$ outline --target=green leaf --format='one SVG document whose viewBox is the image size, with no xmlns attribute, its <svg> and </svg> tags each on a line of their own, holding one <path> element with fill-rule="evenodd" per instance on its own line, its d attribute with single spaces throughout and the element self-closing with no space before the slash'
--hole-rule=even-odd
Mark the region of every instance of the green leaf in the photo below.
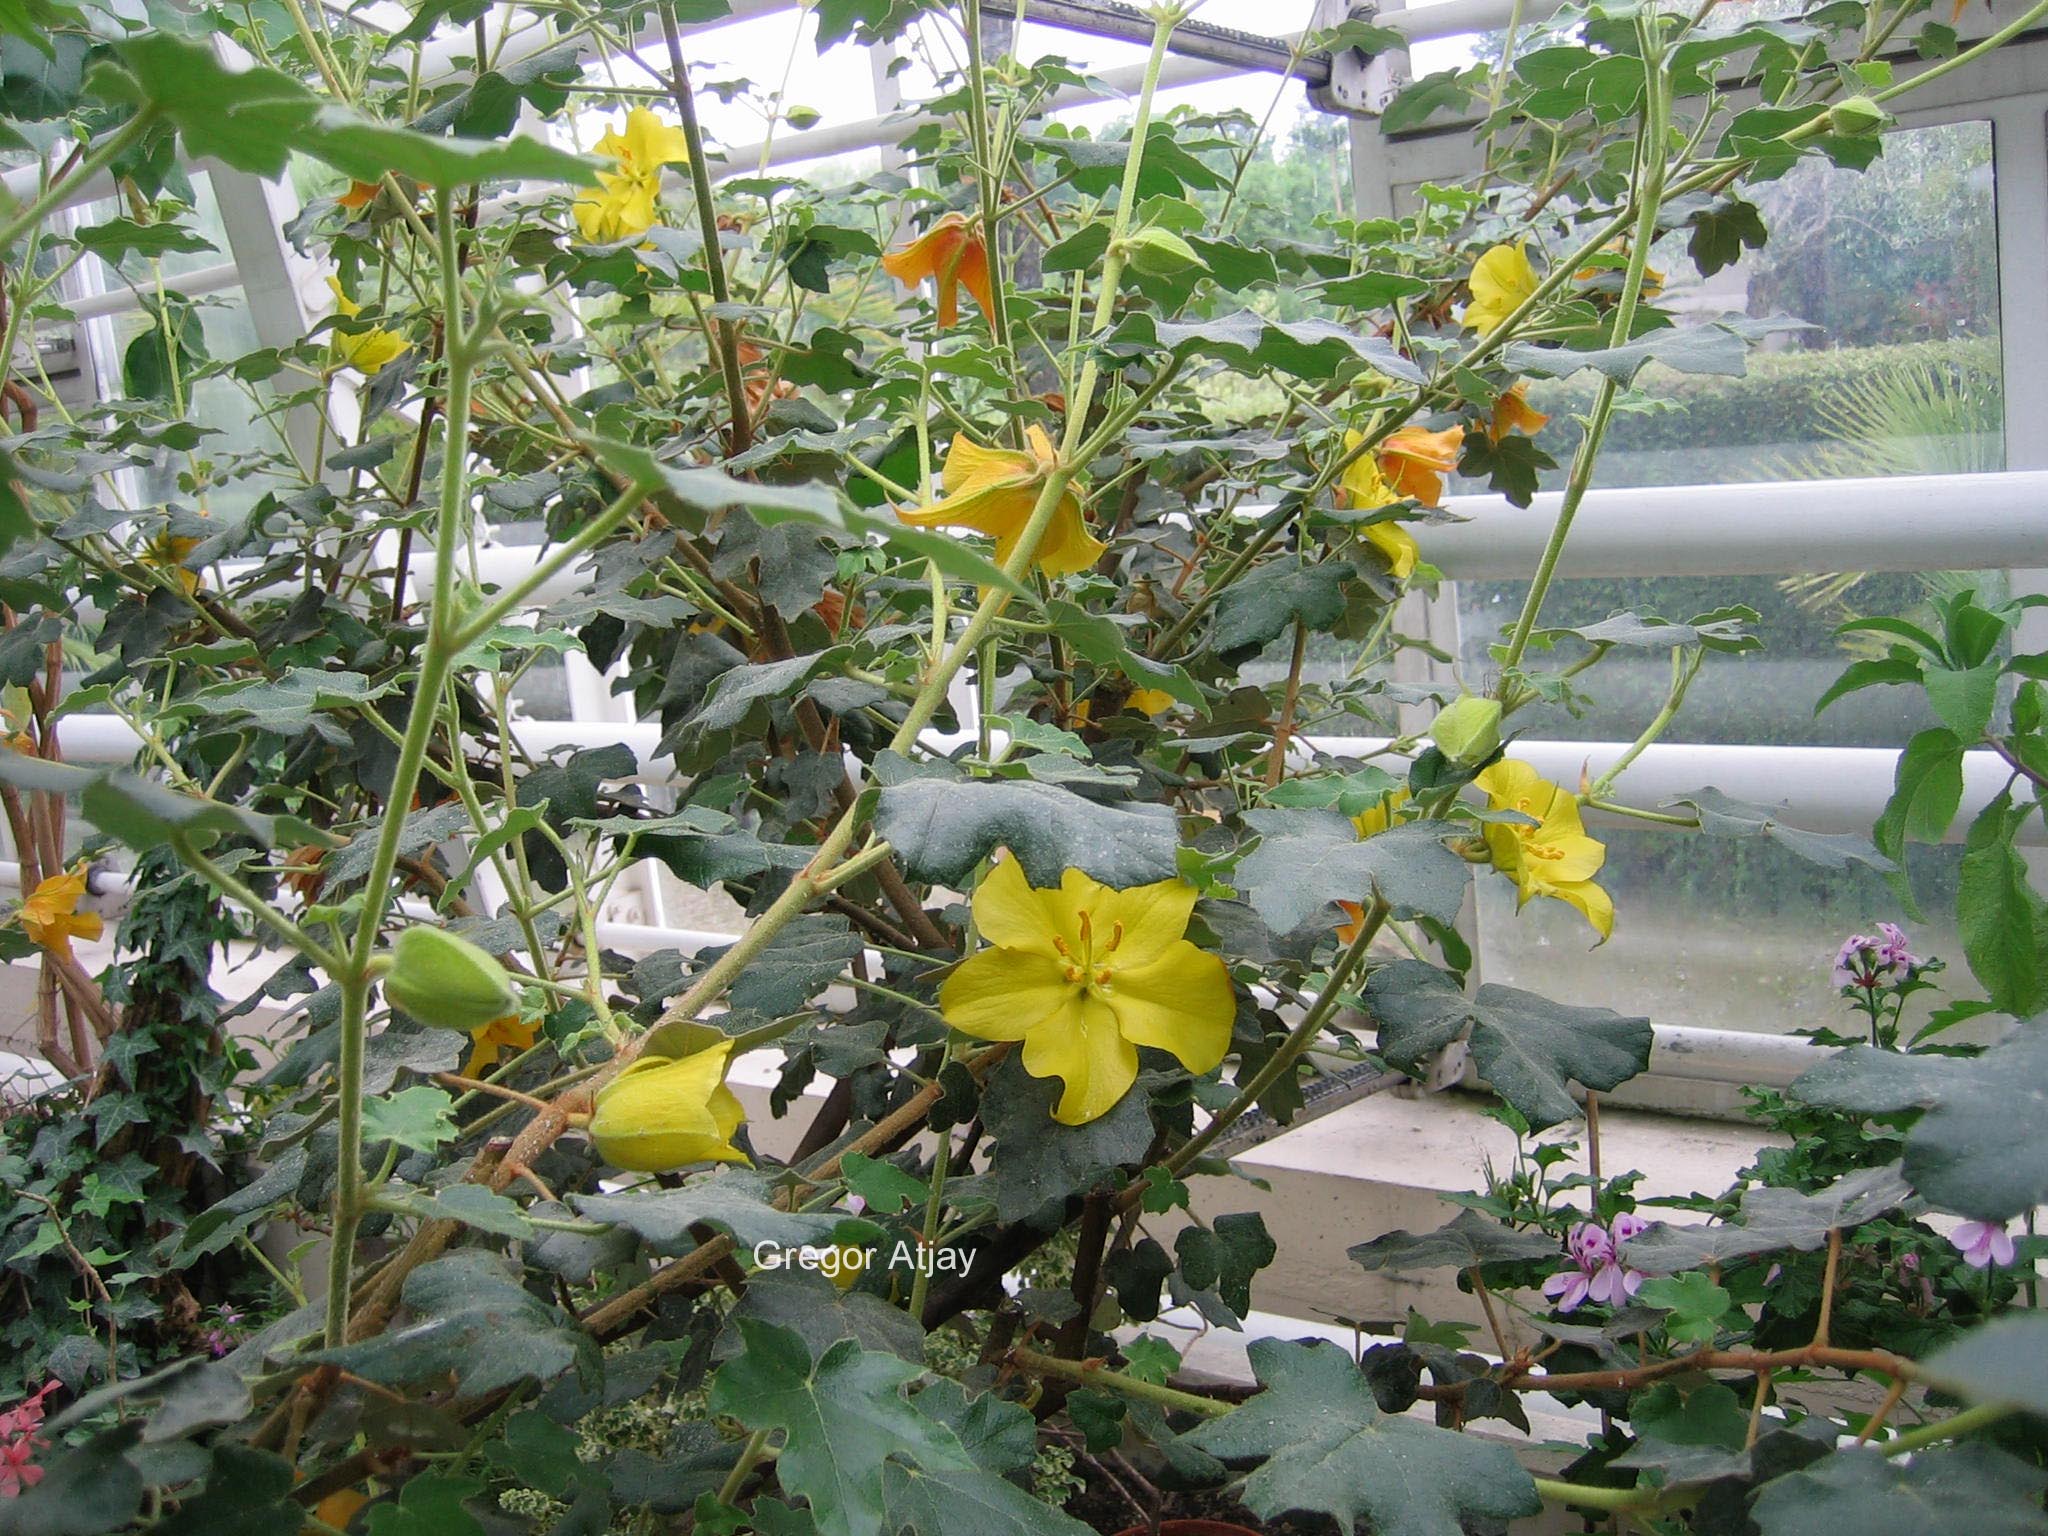
<svg viewBox="0 0 2048 1536">
<path fill-rule="evenodd" d="M 1215 359 L 1253 375 L 1269 368 L 1322 385 L 1341 381 L 1363 368 L 1403 383 L 1420 384 L 1426 380 L 1422 370 L 1382 337 L 1365 336 L 1332 321 L 1316 318 L 1284 323 L 1247 309 L 1214 319 L 1187 323 L 1159 321 L 1143 311 L 1126 316 L 1104 344 L 1110 351 L 1164 349 L 1178 358 L 1201 356 Z"/>
<path fill-rule="evenodd" d="M 600 463 L 646 486 L 656 487 L 693 510 L 712 513 L 744 506 L 764 528 L 796 521 L 862 541 L 872 537 L 905 554 L 932 560 L 945 575 L 984 587 L 997 587 L 1036 603 L 1036 592 L 1010 578 L 969 543 L 941 532 L 908 527 L 889 515 L 858 508 L 827 486 L 803 487 L 766 485 L 736 478 L 712 467 L 675 468 L 640 446 L 593 438 L 587 445 Z"/>
<path fill-rule="evenodd" d="M 1025 1221 L 1046 1213 L 1056 1220 L 1060 1205 L 1072 1195 L 1095 1190 L 1116 1179 L 1120 1170 L 1143 1160 L 1154 1133 L 1142 1083 L 1105 1115 L 1078 1127 L 1054 1122 L 1050 1112 L 1062 1089 L 1058 1079 L 1031 1077 L 1014 1056 L 993 1074 L 981 1100 L 981 1114 L 993 1146 L 987 1173 L 948 1185 L 953 1197 L 991 1200 L 1000 1221 Z"/>
<path fill-rule="evenodd" d="M 388 695 L 397 684 L 392 680 L 374 683 L 364 674 L 289 667 L 275 680 L 258 677 L 217 684 L 198 690 L 189 707 L 194 713 L 206 716 L 231 717 L 247 715 L 258 729 L 293 736 L 307 729 L 318 715 L 332 709 L 356 710 L 369 701 Z"/>
<path fill-rule="evenodd" d="M 491 1234 L 521 1238 L 533 1237 L 536 1229 L 516 1202 L 479 1184 L 463 1182 L 448 1185 L 438 1190 L 417 1192 L 409 1204 L 421 1216 L 450 1219 Z"/>
<path fill-rule="evenodd" d="M 325 841 L 323 834 L 293 816 L 266 816 L 216 801 L 196 799 L 122 770 L 103 775 L 87 774 L 81 793 L 80 812 L 96 828 L 140 851 L 149 851 L 185 837 L 203 847 L 217 834 L 247 837 L 267 848 Z M 0 780 L 9 780 L 8 765 L 0 762 Z"/>
<path fill-rule="evenodd" d="M 2048 1317 L 2032 1310 L 2005 1314 L 1968 1331 L 1920 1363 L 1918 1377 L 1968 1402 L 2007 1406 L 2048 1417 Z"/>
<path fill-rule="evenodd" d="M 1875 1447 L 1843 1448 L 1814 1466 L 1768 1482 L 1756 1497 L 1752 1515 L 1762 1536 L 1917 1536 L 1957 1529 L 1956 1518 L 1964 1510 L 1969 1536 L 2035 1536 L 2048 1531 L 2048 1520 L 2039 1503 L 2048 1474 L 1987 1445 L 1969 1444 L 1923 1451 L 1910 1458 L 1885 1459 Z"/>
<path fill-rule="evenodd" d="M 1205 702 L 1204 692 L 1183 667 L 1156 662 L 1132 650 L 1123 629 L 1112 615 L 1093 613 L 1063 599 L 1055 599 L 1045 606 L 1046 621 L 1077 655 L 1099 667 L 1117 669 L 1138 686 L 1163 690 L 1180 702 L 1200 709 Z"/>
<path fill-rule="evenodd" d="M 1219 1216 L 1209 1228 L 1190 1224 L 1176 1235 L 1176 1255 L 1183 1280 L 1193 1292 L 1213 1291 L 1240 1320 L 1252 1310 L 1250 1282 L 1258 1270 L 1269 1265 L 1279 1252 L 1258 1212 Z"/>
<path fill-rule="evenodd" d="M 357 181 L 378 182 L 387 171 L 428 186 L 451 188 L 489 181 L 541 181 L 584 185 L 595 184 L 598 160 L 561 150 L 538 139 L 520 136 L 500 140 L 440 138 L 369 118 L 342 106 L 322 106 L 298 147 Z"/>
<path fill-rule="evenodd" d="M 1927 665 L 1923 679 L 1929 702 L 1941 721 L 1965 741 L 1974 741 L 1983 736 L 1989 726 L 1995 703 L 2002 664 L 1994 659 L 1968 668 L 1954 668 L 1938 665 Z"/>
<path fill-rule="evenodd" d="M 711 1385 L 710 1410 L 731 1416 L 750 1429 L 780 1430 L 786 1438 L 775 1465 L 782 1491 L 807 1499 L 822 1536 L 877 1536 L 883 1529 L 885 1463 L 901 1456 L 928 1470 L 972 1470 L 974 1466 L 954 1432 L 915 1410 L 902 1389 L 921 1373 L 919 1367 L 891 1355 L 864 1351 L 851 1340 L 841 1340 L 814 1363 L 802 1339 L 791 1331 L 742 1317 L 738 1323 L 745 1351 L 720 1367 Z"/>
<path fill-rule="evenodd" d="M 884 1162 L 855 1151 L 842 1158 L 841 1174 L 850 1189 L 864 1201 L 867 1207 L 881 1214 L 893 1214 L 906 1207 L 921 1208 L 929 1198 L 930 1190 L 926 1182 L 892 1163 Z"/>
<path fill-rule="evenodd" d="M 1966 960 L 1993 1006 L 2021 1018 L 2048 1007 L 2048 906 L 2031 886 L 2027 861 L 2012 841 L 2021 823 L 2034 813 L 2031 805 L 2013 809 L 2003 791 L 1973 822 L 1958 873 L 1957 920 Z"/>
<path fill-rule="evenodd" d="M 1558 1243 L 1542 1232 L 1514 1230 L 1470 1208 L 1461 1210 L 1451 1222 L 1425 1235 L 1398 1230 L 1349 1247 L 1347 1256 L 1368 1272 L 1404 1273 L 1447 1266 L 1463 1270 L 1495 1262 L 1525 1262 L 1554 1259 L 1559 1255 Z"/>
<path fill-rule="evenodd" d="M 780 1248 L 829 1245 L 843 1238 L 866 1240 L 876 1235 L 873 1225 L 841 1212 L 794 1213 L 778 1210 L 770 1203 L 771 1181 L 764 1175 L 747 1170 L 725 1169 L 698 1176 L 673 1189 L 645 1189 L 623 1194 L 571 1195 L 569 1201 L 578 1213 L 593 1220 L 613 1223 L 632 1232 L 657 1253 L 684 1253 L 698 1246 L 690 1228 L 702 1223 L 730 1235 L 741 1248 L 765 1243 Z"/>
<path fill-rule="evenodd" d="M 1179 829 L 1169 808 L 1152 803 L 1102 804 L 1058 787 L 1027 780 L 969 781 L 920 777 L 883 785 L 875 811 L 875 830 L 897 850 L 906 877 L 961 889 L 978 863 L 999 846 L 1011 850 L 1033 887 L 1056 888 L 1065 869 L 1076 867 L 1107 886 L 1125 888 L 1175 878 Z"/>
<path fill-rule="evenodd" d="M 1674 1272 L 1726 1264 L 1741 1258 L 1790 1250 L 1813 1251 L 1825 1244 L 1829 1230 L 1848 1231 L 1901 1207 L 1912 1193 L 1897 1163 L 1848 1174 L 1812 1194 L 1775 1186 L 1755 1186 L 1744 1193 L 1736 1221 L 1683 1226 L 1658 1222 L 1624 1244 L 1623 1255 L 1628 1265 L 1652 1272 Z"/>
<path fill-rule="evenodd" d="M 1942 840 L 1962 803 L 1964 744 L 1954 733 L 1942 727 L 1920 732 L 1911 738 L 1896 763 L 1894 791 L 1872 833 L 1879 849 L 1895 861 L 1902 858 L 1907 841 L 1937 843 Z"/>
<path fill-rule="evenodd" d="M 941 1378 L 919 1392 L 913 1402 L 920 1413 L 951 1430 L 974 1465 L 969 1467 L 923 1466 L 892 1460 L 885 1470 L 885 1499 L 890 1529 L 915 1531 L 921 1536 L 1088 1536 L 1091 1529 L 1027 1493 L 1008 1478 L 1032 1464 L 1036 1450 L 1036 1425 L 1028 1409 L 987 1392 L 970 1397 L 957 1382 Z"/>
<path fill-rule="evenodd" d="M 1637 1300 L 1642 1305 L 1667 1311 L 1664 1327 L 1673 1340 L 1696 1344 L 1710 1344 L 1718 1333 L 1721 1320 L 1730 1309 L 1730 1294 L 1704 1273 L 1696 1271 L 1679 1275 L 1659 1277 L 1646 1281 L 1639 1290 Z"/>
<path fill-rule="evenodd" d="M 479 1479 L 437 1471 L 414 1476 L 400 1488 L 396 1502 L 379 1502 L 367 1513 L 365 1529 L 371 1536 L 484 1536 L 484 1527 L 464 1505 L 487 1486 Z"/>
<path fill-rule="evenodd" d="M 1285 557 L 1259 566 L 1226 588 L 1215 603 L 1211 643 L 1220 655 L 1242 658 L 1270 643 L 1297 621 L 1313 632 L 1327 630 L 1342 618 L 1346 610 L 1345 586 L 1358 572 L 1348 561 L 1329 561 L 1309 565 Z"/>
<path fill-rule="evenodd" d="M 1325 1342 L 1302 1344 L 1260 1338 L 1247 1351 L 1262 1392 L 1227 1415 L 1189 1432 L 1183 1441 L 1221 1459 L 1262 1461 L 1245 1482 L 1244 1503 L 1260 1518 L 1274 1521 L 1294 1510 L 1330 1515 L 1349 1536 L 1363 1518 L 1375 1536 L 1461 1536 L 1467 1520 L 1504 1521 L 1537 1514 L 1543 1508 L 1530 1475 L 1521 1468 L 1508 1446 L 1380 1412 L 1366 1378 L 1347 1351 Z"/>
<path fill-rule="evenodd" d="M 314 1363 L 333 1364 L 381 1385 L 399 1386 L 456 1377 L 459 1396 L 475 1397 L 525 1381 L 548 1382 L 574 1365 L 587 1373 L 595 1361 L 595 1345 L 562 1313 L 532 1295 L 508 1266 L 478 1249 L 464 1249 L 421 1266 L 407 1277 L 400 1295 L 410 1319 L 371 1339 L 302 1357 Z"/>
<path fill-rule="evenodd" d="M 1979 1057 L 1913 1056 L 1861 1046 L 1847 1048 L 1798 1077 L 1785 1092 L 1799 1102 L 1856 1114 L 1892 1114 L 1917 1107 L 1927 1110 L 1908 1132 L 1902 1172 L 1913 1189 L 1938 1208 L 1980 1221 L 2006 1221 L 2048 1198 L 2048 1024 L 2027 1024 Z"/>
<path fill-rule="evenodd" d="M 848 964 L 862 953 L 862 941 L 842 915 L 817 913 L 798 916 L 777 933 L 767 948 L 750 961 L 729 990 L 733 1006 L 775 1018 L 797 1012 L 844 972 Z M 724 953 L 727 946 L 704 950 L 701 958 L 709 963 Z"/>
<path fill-rule="evenodd" d="M 1578 1117 L 1580 1110 L 1567 1085 L 1574 1082 L 1603 1093 L 1647 1069 L 1653 1038 L 1649 1019 L 1622 1016 L 1603 1008 L 1566 1006 L 1516 988 L 1487 983 L 1468 999 L 1452 976 L 1423 962 L 1403 959 L 1374 972 L 1363 991 L 1368 1009 L 1379 1022 L 1379 1049 L 1390 1065 L 1421 1074 L 1429 1056 L 1460 1038 L 1468 1038 L 1475 1066 L 1497 1092 L 1537 1130 Z"/>
<path fill-rule="evenodd" d="M 153 106 L 179 130 L 189 156 L 217 158 L 235 168 L 275 179 L 282 175 L 292 150 L 308 128 L 322 101 L 301 82 L 270 68 L 230 71 L 207 44 L 156 31 L 109 45 L 123 69 L 104 63 L 96 67 L 87 85 L 100 97 Z"/>
<path fill-rule="evenodd" d="M 1259 846 L 1239 863 L 1232 881 L 1275 935 L 1290 935 L 1321 915 L 1334 926 L 1339 916 L 1328 910 L 1337 900 L 1367 904 L 1376 892 L 1389 902 L 1396 916 L 1422 915 L 1450 925 L 1456 921 L 1469 877 L 1468 865 L 1445 846 L 1444 839 L 1460 831 L 1452 823 L 1437 821 L 1406 822 L 1362 840 L 1350 820 L 1336 811 L 1271 807 L 1245 812 L 1244 821 L 1259 834 Z"/>
<path fill-rule="evenodd" d="M 1779 822 L 1773 810 L 1735 799 L 1710 786 L 1664 803 L 1666 810 L 1688 805 L 1698 817 L 1702 834 L 1736 840 L 1762 837 L 1823 868 L 1841 871 L 1856 862 L 1882 872 L 1892 872 L 1898 866 L 1878 852 L 1869 839 L 1850 833 L 1831 834 L 1812 832 Z"/>
<path fill-rule="evenodd" d="M 1921 662 L 1901 655 L 1882 658 L 1870 658 L 1853 662 L 1821 696 L 1815 705 L 1813 713 L 1818 716 L 1832 703 L 1850 693 L 1873 686 L 1919 684 L 1922 674 Z"/>
<path fill-rule="evenodd" d="M 1582 350 L 1525 342 L 1510 342 L 1503 350 L 1502 363 L 1512 372 L 1543 379 L 1560 378 L 1591 368 L 1622 387 L 1631 385 L 1642 368 L 1653 362 L 1681 373 L 1739 377 L 1745 374 L 1749 343 L 1743 334 L 1725 324 L 1708 323 L 1655 331 L 1635 341 L 1616 346 Z"/>
<path fill-rule="evenodd" d="M 1708 277 L 1740 260 L 1743 250 L 1763 249 L 1768 239 L 1768 231 L 1756 206 L 1736 196 L 1730 195 L 1716 200 L 1694 213 L 1687 221 L 1692 230 L 1687 252 L 1702 277 Z"/>
<path fill-rule="evenodd" d="M 1625 609 L 1597 623 L 1575 628 L 1539 631 L 1546 639 L 1571 634 L 1591 644 L 1653 649 L 1698 648 L 1729 654 L 1761 650 L 1762 643 L 1752 631 L 1760 616 L 1753 609 L 1737 607 L 1699 616 L 1688 623 L 1677 623 Z"/>
<path fill-rule="evenodd" d="M 740 1352 L 741 1343 L 734 1324 L 743 1317 L 793 1331 L 804 1340 L 815 1360 L 843 1339 L 851 1339 L 865 1350 L 891 1353 L 918 1365 L 924 1361 L 925 1339 L 923 1327 L 903 1308 L 862 1290 L 841 1291 L 828 1276 L 795 1266 L 750 1274 L 745 1295 L 734 1309 L 714 1351 L 718 1358 L 727 1358 Z M 872 1261 L 879 1265 L 889 1256 L 879 1251 Z"/>
<path fill-rule="evenodd" d="M 163 222 L 145 225 L 128 218 L 114 218 L 99 224 L 74 230 L 68 238 L 80 248 L 91 252 L 110 264 L 118 264 L 125 256 L 138 255 L 153 259 L 169 255 L 217 251 L 215 244 L 177 222 Z"/>
<path fill-rule="evenodd" d="M 302 1520 L 303 1510 L 288 1498 L 297 1476 L 291 1463 L 276 1454 L 249 1448 L 222 1438 L 211 1447 L 212 1465 L 202 1492 L 184 1499 L 173 1516 L 152 1528 L 158 1536 L 269 1536 L 294 1529 Z"/>
<path fill-rule="evenodd" d="M 363 1130 L 366 1143 L 394 1142 L 413 1151 L 430 1151 L 454 1138 L 457 1132 L 452 1118 L 453 1098 L 440 1088 L 418 1084 L 391 1095 L 366 1099 L 363 1111 Z"/>
</svg>

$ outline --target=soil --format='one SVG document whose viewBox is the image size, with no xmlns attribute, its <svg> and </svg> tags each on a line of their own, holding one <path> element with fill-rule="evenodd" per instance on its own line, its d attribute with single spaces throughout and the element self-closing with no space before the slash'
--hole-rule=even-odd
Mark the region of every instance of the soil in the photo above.
<svg viewBox="0 0 2048 1536">
<path fill-rule="evenodd" d="M 1126 1483 L 1126 1491 L 1120 1490 L 1092 1457 L 1078 1457 L 1075 1472 L 1087 1479 L 1087 1486 L 1073 1495 L 1064 1506 L 1067 1513 L 1105 1536 L 1150 1536 L 1152 1516 L 1156 1514 L 1161 1526 L 1159 1536 L 1225 1536 L 1220 1525 L 1212 1524 L 1202 1530 L 1200 1522 L 1223 1522 L 1256 1536 L 1341 1536 L 1340 1526 L 1330 1517 L 1298 1513 L 1263 1523 L 1224 1489 L 1183 1491 L 1157 1490 L 1161 1503 L 1157 1511 L 1144 1510 L 1134 1502 L 1149 1498 L 1152 1491 Z M 1172 1521 L 1197 1522 L 1175 1531 Z"/>
</svg>

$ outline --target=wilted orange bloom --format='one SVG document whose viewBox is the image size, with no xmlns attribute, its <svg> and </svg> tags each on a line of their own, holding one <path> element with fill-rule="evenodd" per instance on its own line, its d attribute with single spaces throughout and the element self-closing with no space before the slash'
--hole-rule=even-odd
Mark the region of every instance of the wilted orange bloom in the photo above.
<svg viewBox="0 0 2048 1536">
<path fill-rule="evenodd" d="M 1410 426 L 1391 434 L 1379 450 L 1379 462 L 1389 485 L 1401 495 L 1433 508 L 1440 504 L 1443 492 L 1443 475 L 1455 468 L 1464 435 L 1463 427 L 1453 427 L 1434 432 Z"/>
<path fill-rule="evenodd" d="M 941 473 L 943 496 L 927 506 L 897 513 L 910 526 L 958 526 L 996 538 L 995 562 L 1006 566 L 1034 512 L 1041 490 L 1057 464 L 1053 446 L 1043 429 L 1033 424 L 1026 429 L 1026 451 L 983 448 L 962 434 L 956 434 Z M 1063 493 L 1037 547 L 1034 562 L 1052 576 L 1072 574 L 1092 567 L 1107 548 L 1088 531 L 1078 496 L 1070 488 Z"/>
<path fill-rule="evenodd" d="M 1526 400 L 1526 384 L 1519 382 L 1496 398 L 1490 427 L 1487 434 L 1490 440 L 1497 443 L 1513 432 L 1519 431 L 1533 437 L 1548 423 L 1549 416 L 1532 408 Z"/>
<path fill-rule="evenodd" d="M 373 182 L 351 181 L 349 188 L 337 200 L 340 206 L 352 209 L 367 207 L 375 198 L 380 189 L 378 184 Z"/>
<path fill-rule="evenodd" d="M 33 943 L 53 954 L 68 958 L 72 954 L 71 939 L 75 936 L 92 942 L 100 938 L 104 927 L 99 913 L 92 912 L 79 913 L 78 907 L 86 892 L 86 877 L 82 868 L 42 879 L 22 903 L 17 916 L 25 933 Z"/>
<path fill-rule="evenodd" d="M 958 287 L 964 283 L 985 315 L 992 314 L 994 306 L 987 252 L 980 228 L 958 212 L 949 212 L 936 221 L 924 234 L 905 247 L 882 258 L 885 272 L 912 289 L 928 277 L 935 281 L 939 327 L 950 328 L 958 321 Z"/>
</svg>

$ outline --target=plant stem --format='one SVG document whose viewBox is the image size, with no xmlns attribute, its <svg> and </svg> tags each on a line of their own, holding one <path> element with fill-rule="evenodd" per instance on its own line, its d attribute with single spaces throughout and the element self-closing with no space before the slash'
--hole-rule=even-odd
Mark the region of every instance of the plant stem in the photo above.
<svg viewBox="0 0 2048 1536">
<path fill-rule="evenodd" d="M 1968 1408 L 1946 1419 L 1919 1425 L 1896 1436 L 1882 1445 L 1883 1454 L 1888 1457 L 1905 1454 L 1946 1440 L 1955 1439 L 2002 1420 L 2014 1412 L 2013 1408 L 2006 1404 L 1986 1403 Z"/>
<path fill-rule="evenodd" d="M 6 251 L 24 231 L 38 225 L 68 197 L 75 186 L 80 186 L 131 147 L 155 121 L 155 107 L 145 105 L 137 114 L 82 159 L 69 176 L 46 187 L 43 192 L 0 227 L 0 251 Z"/>
<path fill-rule="evenodd" d="M 1011 1350 L 1008 1358 L 1012 1365 L 1036 1375 L 1056 1377 L 1081 1384 L 1100 1387 L 1127 1397 L 1154 1404 L 1163 1408 L 1189 1412 L 1213 1418 L 1232 1412 L 1232 1404 L 1135 1378 L 1125 1373 L 1083 1361 L 1068 1360 L 1022 1347 Z"/>
<path fill-rule="evenodd" d="M 1639 184 L 1636 193 L 1636 220 L 1627 269 L 1610 333 L 1610 346 L 1622 346 L 1630 337 L 1665 192 L 1669 101 L 1661 48 L 1654 34 L 1654 22 L 1639 16 L 1637 25 L 1643 51 L 1645 97 L 1638 151 Z M 1577 512 L 1589 487 L 1620 387 L 1612 377 L 1604 377 L 1572 465 L 1559 510 L 1502 662 L 1503 688 L 1521 662 Z"/>
<path fill-rule="evenodd" d="M 689 168 L 698 215 L 704 260 L 715 308 L 730 306 L 731 294 L 718 235 L 716 207 L 705 154 L 703 136 L 682 52 L 678 25 L 672 0 L 660 0 L 659 9 L 671 70 L 670 88 L 679 110 L 689 153 Z M 738 345 L 738 328 L 728 314 L 716 317 L 715 324 L 720 360 L 731 412 L 730 454 L 742 453 L 751 443 L 751 431 Z"/>
</svg>

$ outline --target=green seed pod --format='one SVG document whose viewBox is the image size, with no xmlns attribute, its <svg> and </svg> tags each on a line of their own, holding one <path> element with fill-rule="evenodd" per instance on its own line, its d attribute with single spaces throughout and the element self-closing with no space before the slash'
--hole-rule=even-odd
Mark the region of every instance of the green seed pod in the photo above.
<svg viewBox="0 0 2048 1536">
<path fill-rule="evenodd" d="M 1500 749 L 1502 710 L 1500 701 L 1467 694 L 1441 710 L 1430 728 L 1430 738 L 1445 755 L 1460 766 L 1472 767 L 1484 762 Z"/>
<path fill-rule="evenodd" d="M 387 1001 L 425 1025 L 468 1033 L 516 1010 L 518 991 L 498 961 L 475 944 L 429 925 L 404 929 L 392 947 L 383 979 Z"/>
<path fill-rule="evenodd" d="M 1184 239 L 1168 230 L 1152 227 L 1133 232 L 1125 241 L 1126 258 L 1137 271 L 1149 276 L 1170 276 L 1192 267 L 1207 270 L 1207 263 Z"/>
<path fill-rule="evenodd" d="M 1832 107 L 1829 116 L 1833 130 L 1845 136 L 1859 137 L 1877 134 L 1893 121 L 1890 115 L 1873 99 L 1860 95 L 1843 100 Z"/>
</svg>

